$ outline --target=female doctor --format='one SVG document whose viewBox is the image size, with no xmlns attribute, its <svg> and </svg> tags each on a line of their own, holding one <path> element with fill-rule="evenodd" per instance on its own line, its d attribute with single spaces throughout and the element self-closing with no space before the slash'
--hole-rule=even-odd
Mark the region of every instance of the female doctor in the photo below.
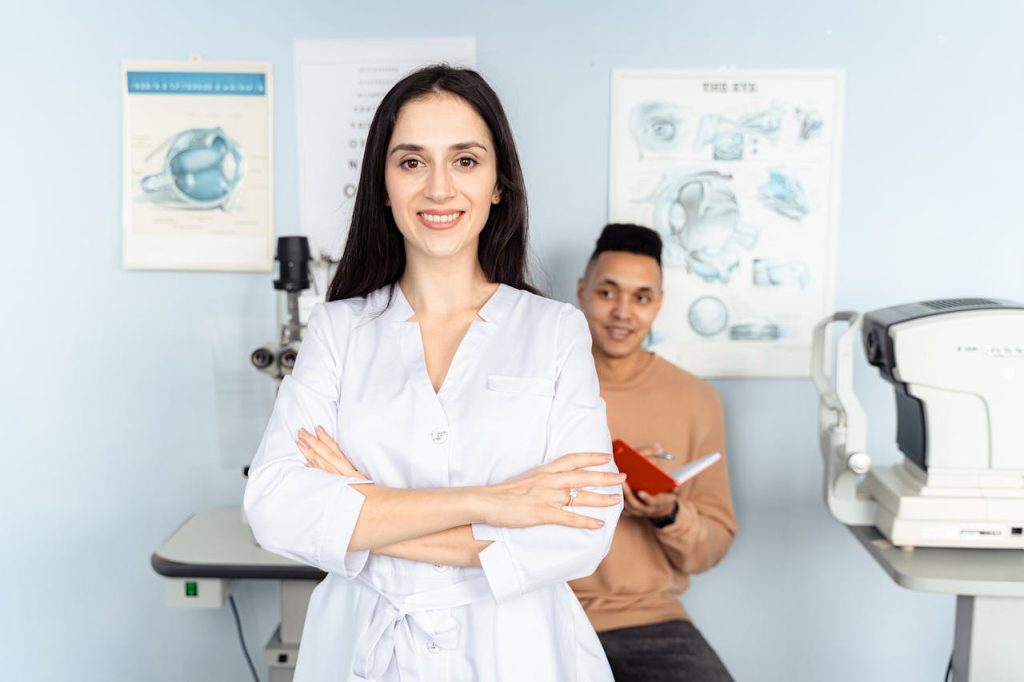
<svg viewBox="0 0 1024 682">
<path fill-rule="evenodd" d="M 253 533 L 262 547 L 324 570 L 328 575 L 311 596 L 294 680 L 421 680 L 596 681 L 613 679 L 597 637 L 566 582 L 592 573 L 607 552 L 621 507 L 620 482 L 608 455 L 610 442 L 585 319 L 574 307 L 536 296 L 526 281 L 527 215 L 524 184 L 510 128 L 494 90 L 474 71 L 436 66 L 417 71 L 396 84 L 381 102 L 370 127 L 348 241 L 326 302 L 312 311 L 294 372 L 283 381 L 271 420 L 251 467 L 244 502 Z"/>
</svg>

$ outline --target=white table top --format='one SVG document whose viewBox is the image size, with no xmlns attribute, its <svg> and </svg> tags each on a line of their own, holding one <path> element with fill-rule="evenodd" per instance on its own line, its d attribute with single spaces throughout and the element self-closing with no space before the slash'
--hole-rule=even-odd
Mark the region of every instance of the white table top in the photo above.
<svg viewBox="0 0 1024 682">
<path fill-rule="evenodd" d="M 908 552 L 894 546 L 873 527 L 849 527 L 854 535 L 898 585 L 916 590 L 978 596 L 1024 597 L 1024 550 L 1013 549 L 915 548 Z"/>
<path fill-rule="evenodd" d="M 239 507 L 200 511 L 190 516 L 153 554 L 151 560 L 154 570 L 163 575 L 171 577 L 259 578 L 272 579 L 321 579 L 325 574 L 317 569 L 269 552 L 257 545 L 248 526 L 243 524 Z"/>
</svg>

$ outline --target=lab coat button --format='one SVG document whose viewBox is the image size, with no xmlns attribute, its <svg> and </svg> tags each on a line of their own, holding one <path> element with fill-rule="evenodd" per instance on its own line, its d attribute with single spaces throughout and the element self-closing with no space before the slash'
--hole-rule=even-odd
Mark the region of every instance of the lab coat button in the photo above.
<svg viewBox="0 0 1024 682">
<path fill-rule="evenodd" d="M 448 437 L 447 431 L 441 430 L 435 430 L 431 435 L 432 441 L 436 444 L 442 444 L 446 442 Z"/>
<path fill-rule="evenodd" d="M 443 565 L 434 563 L 433 567 L 436 571 L 441 572 L 446 571 L 447 567 Z"/>
<path fill-rule="evenodd" d="M 436 654 L 441 650 L 439 646 L 435 642 L 431 642 L 425 646 L 428 652 Z"/>
</svg>

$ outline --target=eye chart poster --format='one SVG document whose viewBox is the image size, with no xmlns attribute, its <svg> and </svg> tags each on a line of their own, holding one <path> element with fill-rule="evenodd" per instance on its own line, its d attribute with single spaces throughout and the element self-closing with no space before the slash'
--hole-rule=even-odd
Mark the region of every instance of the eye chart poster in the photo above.
<svg viewBox="0 0 1024 682">
<path fill-rule="evenodd" d="M 665 302 L 647 344 L 654 351 L 694 373 L 706 377 L 809 377 L 812 327 L 833 309 L 844 79 L 841 70 L 757 71 L 727 69 L 715 71 L 614 71 L 612 83 L 609 218 L 611 222 L 631 222 L 657 229 L 663 241 Z"/>
<path fill-rule="evenodd" d="M 271 73 L 269 63 L 130 62 L 122 62 L 121 79 L 123 121 L 123 266 L 132 269 L 269 271 L 273 264 Z"/>
<path fill-rule="evenodd" d="M 340 257 L 351 215 L 369 126 L 380 100 L 395 83 L 414 69 L 430 64 L 441 62 L 471 68 L 475 65 L 476 45 L 474 37 L 402 40 L 296 40 L 294 47 L 299 155 L 300 205 L 301 230 L 309 239 L 313 257 L 326 256 L 332 259 Z"/>
</svg>

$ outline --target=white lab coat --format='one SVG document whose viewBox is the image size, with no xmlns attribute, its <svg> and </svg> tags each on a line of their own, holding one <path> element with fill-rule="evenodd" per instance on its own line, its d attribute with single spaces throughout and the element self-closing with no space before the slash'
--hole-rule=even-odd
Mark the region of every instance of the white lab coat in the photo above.
<svg viewBox="0 0 1024 682">
<path fill-rule="evenodd" d="M 476 539 L 494 541 L 480 555 L 482 568 L 448 567 L 346 550 L 364 499 L 354 480 L 309 468 L 295 444 L 298 430 L 321 425 L 332 433 L 352 463 L 379 485 L 404 488 L 484 485 L 502 481 L 570 452 L 610 452 L 610 440 L 584 316 L 574 308 L 501 284 L 471 325 L 456 354 L 440 391 L 435 394 L 426 371 L 419 327 L 399 286 L 382 288 L 366 297 L 318 305 L 312 313 L 294 372 L 283 381 L 271 420 L 251 467 L 244 506 L 257 541 L 266 549 L 318 567 L 329 574 L 311 596 L 295 676 L 295 682 L 361 680 L 596 682 L 613 679 L 599 641 L 566 581 L 591 574 L 608 551 L 621 507 L 579 509 L 606 522 L 600 531 L 552 525 L 518 529 L 473 525 Z"/>
</svg>

